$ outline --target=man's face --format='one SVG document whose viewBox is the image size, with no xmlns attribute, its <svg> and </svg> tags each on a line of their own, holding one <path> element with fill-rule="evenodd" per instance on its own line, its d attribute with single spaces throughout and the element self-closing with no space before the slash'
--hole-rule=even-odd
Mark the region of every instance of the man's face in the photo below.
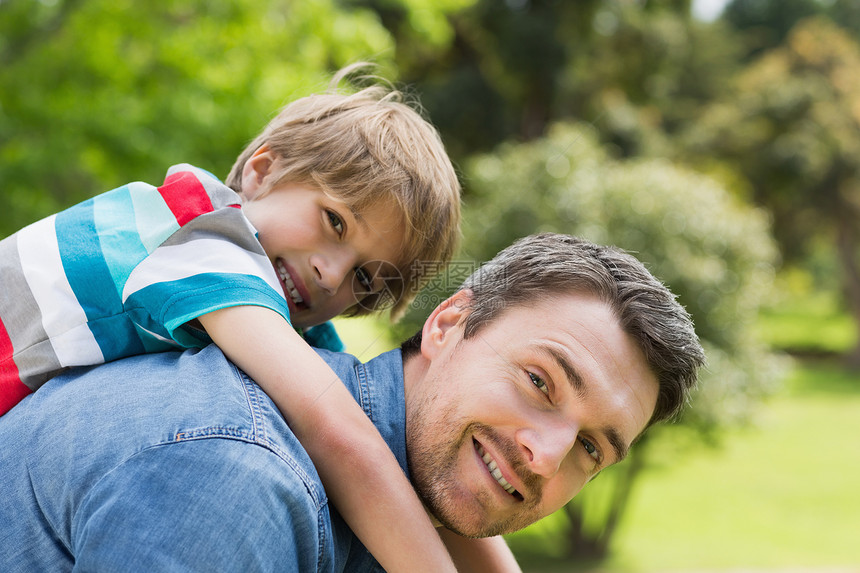
<svg viewBox="0 0 860 573">
<path fill-rule="evenodd" d="M 411 476 L 421 498 L 440 523 L 464 536 L 491 536 L 518 530 L 561 508 L 600 470 L 619 461 L 650 419 L 657 400 L 658 384 L 639 349 L 622 329 L 606 304 L 589 295 L 569 293 L 506 311 L 467 340 L 462 339 L 463 302 L 433 313 L 425 328 L 421 351 L 427 368 L 418 380 L 407 379 L 407 444 Z"/>
</svg>

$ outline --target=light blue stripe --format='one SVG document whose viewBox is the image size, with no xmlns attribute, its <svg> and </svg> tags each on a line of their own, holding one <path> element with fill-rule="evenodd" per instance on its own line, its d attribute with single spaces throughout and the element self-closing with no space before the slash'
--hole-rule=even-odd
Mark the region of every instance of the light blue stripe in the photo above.
<svg viewBox="0 0 860 573">
<path fill-rule="evenodd" d="M 121 297 L 124 286 L 130 274 L 141 260 L 147 256 L 147 250 L 140 240 L 134 220 L 133 205 L 128 186 L 124 186 L 94 198 L 93 220 L 95 229 L 100 240 L 102 256 L 113 280 L 117 293 Z"/>
<path fill-rule="evenodd" d="M 156 188 L 144 183 L 133 183 L 128 186 L 135 215 L 137 229 L 140 239 L 146 250 L 150 254 L 169 237 L 180 228 L 174 216 Z"/>
</svg>

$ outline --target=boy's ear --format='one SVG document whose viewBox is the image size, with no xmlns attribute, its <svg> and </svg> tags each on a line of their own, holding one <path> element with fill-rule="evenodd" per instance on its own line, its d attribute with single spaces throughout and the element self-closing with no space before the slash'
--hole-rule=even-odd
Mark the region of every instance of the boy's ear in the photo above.
<svg viewBox="0 0 860 573">
<path fill-rule="evenodd" d="M 254 154 L 244 163 L 242 174 L 242 193 L 247 199 L 251 199 L 255 198 L 263 187 L 263 183 L 273 168 L 275 161 L 275 155 L 268 145 L 264 144 L 254 152 Z"/>
<path fill-rule="evenodd" d="M 472 294 L 470 290 L 460 290 L 437 306 L 426 320 L 422 329 L 421 352 L 426 359 L 434 359 L 447 344 L 456 343 L 462 336 L 462 322 L 470 310 L 470 303 Z"/>
</svg>

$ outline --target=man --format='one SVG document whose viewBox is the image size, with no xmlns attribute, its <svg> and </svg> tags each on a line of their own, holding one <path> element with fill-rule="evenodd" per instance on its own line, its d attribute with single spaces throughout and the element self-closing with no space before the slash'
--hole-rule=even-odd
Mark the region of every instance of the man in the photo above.
<svg viewBox="0 0 860 573">
<path fill-rule="evenodd" d="M 649 425 L 674 415 L 683 406 L 704 358 L 689 317 L 666 288 L 629 255 L 565 236 L 546 234 L 525 238 L 508 248 L 468 279 L 461 290 L 431 313 L 420 332 L 398 349 L 364 364 L 347 355 L 321 352 L 386 439 L 458 558 L 461 537 L 493 536 L 522 528 L 561 507 L 602 469 L 623 459 L 632 443 Z M 375 568 L 374 562 L 328 504 L 311 462 L 267 396 L 211 346 L 201 351 L 135 358 L 58 378 L 0 419 L 0 484 L 0 570 L 187 571 L 355 571 Z M 368 489 L 365 494 L 385 503 L 385 492 Z M 127 384 L 103 384 L 117 375 L 127 379 Z"/>
</svg>

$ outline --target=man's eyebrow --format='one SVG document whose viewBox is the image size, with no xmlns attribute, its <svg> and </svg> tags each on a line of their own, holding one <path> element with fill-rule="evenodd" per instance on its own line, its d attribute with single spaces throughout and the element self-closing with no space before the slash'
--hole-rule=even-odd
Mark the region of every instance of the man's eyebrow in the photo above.
<svg viewBox="0 0 860 573">
<path fill-rule="evenodd" d="M 541 352 L 549 356 L 563 372 L 568 381 L 575 391 L 580 397 L 584 396 L 587 390 L 584 381 L 572 364 L 564 354 L 554 347 L 543 345 L 537 346 Z"/>
<path fill-rule="evenodd" d="M 615 463 L 620 462 L 627 457 L 629 448 L 626 443 L 622 438 L 619 432 L 614 427 L 607 427 L 602 429 L 602 432 L 614 450 L 616 458 Z"/>
</svg>

